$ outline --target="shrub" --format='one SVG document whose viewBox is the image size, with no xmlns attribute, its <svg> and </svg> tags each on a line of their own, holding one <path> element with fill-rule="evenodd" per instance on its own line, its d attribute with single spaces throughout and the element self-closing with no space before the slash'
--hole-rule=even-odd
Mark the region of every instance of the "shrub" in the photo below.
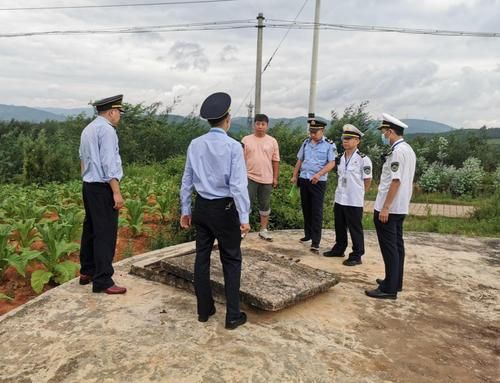
<svg viewBox="0 0 500 383">
<path fill-rule="evenodd" d="M 463 167 L 459 169 L 453 174 L 450 185 L 450 190 L 453 194 L 458 196 L 466 194 L 476 196 L 485 175 L 484 169 L 483 171 L 480 160 L 472 157 L 471 157 L 464 161 Z"/>
<path fill-rule="evenodd" d="M 450 183 L 456 172 L 456 169 L 452 166 L 448 166 L 435 162 L 429 166 L 425 172 L 420 176 L 419 184 L 423 191 L 428 192 L 435 192 L 448 191 Z"/>
<path fill-rule="evenodd" d="M 493 181 L 494 186 L 496 191 L 500 190 L 500 165 L 496 170 L 494 174 Z"/>
</svg>

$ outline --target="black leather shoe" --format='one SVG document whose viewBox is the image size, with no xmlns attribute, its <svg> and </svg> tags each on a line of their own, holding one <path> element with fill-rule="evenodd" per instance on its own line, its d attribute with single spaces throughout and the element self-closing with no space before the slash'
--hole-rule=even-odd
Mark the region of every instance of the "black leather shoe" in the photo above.
<svg viewBox="0 0 500 383">
<path fill-rule="evenodd" d="M 340 253 L 335 253 L 332 248 L 332 250 L 331 250 L 324 252 L 323 251 L 323 256 L 328 257 L 344 257 L 345 255 L 344 253 L 338 254 Z"/>
<path fill-rule="evenodd" d="M 365 290 L 365 294 L 370 297 L 374 298 L 385 299 L 397 299 L 397 293 L 388 293 L 381 291 L 378 287 L 377 289 L 371 290 Z"/>
<path fill-rule="evenodd" d="M 376 281 L 376 283 L 380 285 L 384 283 L 384 280 L 379 278 L 377 278 Z M 399 287 L 397 291 L 400 292 L 403 290 L 400 288 Z"/>
<path fill-rule="evenodd" d="M 362 264 L 362 262 L 360 258 L 359 260 L 353 259 L 348 259 L 344 261 L 343 260 L 343 265 L 348 266 L 353 266 Z"/>
<path fill-rule="evenodd" d="M 226 320 L 225 327 L 227 329 L 231 329 L 229 330 L 235 329 L 239 326 L 244 324 L 247 320 L 247 316 L 245 312 L 241 312 L 239 318 L 234 320 Z"/>
<path fill-rule="evenodd" d="M 307 242 L 311 240 L 312 239 L 308 237 L 304 237 L 299 240 L 301 242 Z"/>
<path fill-rule="evenodd" d="M 210 316 L 212 316 L 216 313 L 216 309 L 214 305 L 211 310 L 207 316 L 199 315 L 198 316 L 198 321 L 201 322 L 207 322 Z"/>
</svg>

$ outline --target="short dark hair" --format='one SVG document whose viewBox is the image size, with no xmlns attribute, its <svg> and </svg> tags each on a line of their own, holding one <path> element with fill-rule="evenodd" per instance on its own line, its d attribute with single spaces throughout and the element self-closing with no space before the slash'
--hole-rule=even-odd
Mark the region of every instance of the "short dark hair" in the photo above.
<svg viewBox="0 0 500 383">
<path fill-rule="evenodd" d="M 255 122 L 259 121 L 269 123 L 269 119 L 267 115 L 263 114 L 256 114 L 255 117 Z"/>
<path fill-rule="evenodd" d="M 227 117 L 229 113 L 226 113 L 221 117 L 217 119 L 209 119 L 207 120 L 211 127 L 218 127 Z"/>
<path fill-rule="evenodd" d="M 395 125 L 394 125 L 389 129 L 391 129 L 399 136 L 403 136 L 404 134 L 404 129 L 399 127 Z"/>
</svg>

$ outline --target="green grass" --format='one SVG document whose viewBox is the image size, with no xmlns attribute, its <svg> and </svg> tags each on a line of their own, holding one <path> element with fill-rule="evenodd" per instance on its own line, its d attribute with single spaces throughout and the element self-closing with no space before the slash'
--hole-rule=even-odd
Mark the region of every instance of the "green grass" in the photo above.
<svg viewBox="0 0 500 383">
<path fill-rule="evenodd" d="M 484 196 L 473 197 L 465 195 L 460 197 L 454 196 L 450 193 L 425 193 L 418 190 L 414 190 L 411 201 L 413 203 L 439 204 L 458 205 L 478 206 L 484 198 L 490 195 Z M 367 200 L 374 201 L 376 197 L 378 185 L 372 185 L 368 193 L 365 194 L 365 199 Z"/>
<path fill-rule="evenodd" d="M 418 203 L 446 204 L 453 205 L 464 205 L 479 206 L 481 199 L 480 197 L 462 196 L 458 197 L 451 195 L 451 193 L 431 193 L 415 192 L 412 197 L 411 202 Z"/>
<path fill-rule="evenodd" d="M 500 237 L 500 219 L 490 221 L 465 218 L 454 218 L 434 216 L 416 216 L 408 215 L 404 222 L 404 231 L 428 232 L 435 233 L 460 235 L 474 237 Z M 363 226 L 365 230 L 375 230 L 372 213 L 366 213 L 363 219 Z"/>
<path fill-rule="evenodd" d="M 487 141 L 488 143 L 496 145 L 500 145 L 500 138 L 488 138 Z"/>
</svg>

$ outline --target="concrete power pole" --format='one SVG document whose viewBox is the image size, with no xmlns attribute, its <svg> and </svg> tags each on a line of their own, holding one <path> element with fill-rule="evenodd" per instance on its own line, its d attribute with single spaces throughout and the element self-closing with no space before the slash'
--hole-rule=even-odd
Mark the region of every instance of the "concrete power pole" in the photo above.
<svg viewBox="0 0 500 383">
<path fill-rule="evenodd" d="M 264 19 L 263 13 L 259 13 L 257 18 L 258 22 L 257 50 L 256 71 L 255 97 L 255 114 L 261 113 L 261 88 L 262 66 L 262 56 L 263 34 L 264 23 L 265 17 Z"/>
<path fill-rule="evenodd" d="M 315 116 L 315 108 L 317 80 L 317 64 L 318 58 L 319 36 L 320 8 L 321 4 L 321 0 L 316 0 L 315 17 L 314 24 L 313 44 L 312 59 L 311 68 L 310 87 L 309 104 L 308 117 L 311 118 Z"/>
<path fill-rule="evenodd" d="M 253 125 L 253 110 L 254 106 L 251 101 L 246 105 L 248 113 L 247 116 L 247 127 L 251 132 Z"/>
</svg>

